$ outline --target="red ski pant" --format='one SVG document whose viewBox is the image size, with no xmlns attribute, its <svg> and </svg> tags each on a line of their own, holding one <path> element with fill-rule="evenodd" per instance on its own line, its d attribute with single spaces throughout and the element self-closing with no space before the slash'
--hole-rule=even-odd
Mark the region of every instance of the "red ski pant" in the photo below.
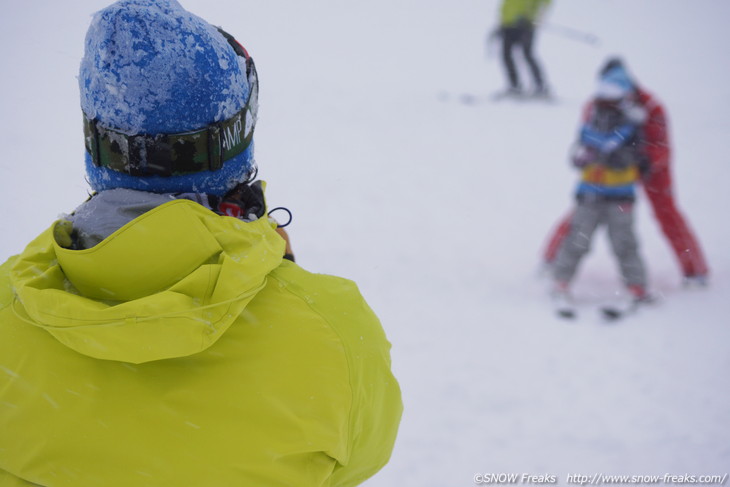
<svg viewBox="0 0 730 487">
<path fill-rule="evenodd" d="M 708 275 L 708 268 L 704 255 L 697 240 L 685 219 L 679 211 L 675 203 L 672 190 L 671 177 L 668 169 L 659 171 L 653 171 L 647 179 L 643 181 L 645 192 L 653 208 L 654 213 L 662 231 L 670 244 L 678 260 L 684 276 Z M 553 262 L 562 244 L 570 230 L 572 216 L 572 212 L 561 220 L 549 238 L 544 254 L 545 262 Z"/>
</svg>

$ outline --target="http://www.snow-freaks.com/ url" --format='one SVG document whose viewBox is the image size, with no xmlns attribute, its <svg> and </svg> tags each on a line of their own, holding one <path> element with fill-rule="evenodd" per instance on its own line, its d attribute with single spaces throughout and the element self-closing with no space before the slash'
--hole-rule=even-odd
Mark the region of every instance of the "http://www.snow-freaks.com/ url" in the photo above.
<svg viewBox="0 0 730 487">
<path fill-rule="evenodd" d="M 475 485 L 513 485 L 517 484 L 532 485 L 539 485 L 543 484 L 554 485 L 565 483 L 569 485 L 577 485 L 581 486 L 590 485 L 714 485 L 723 486 L 727 484 L 728 474 L 705 475 L 685 474 L 680 475 L 667 473 L 658 475 L 612 475 L 596 473 L 590 475 L 573 473 L 562 476 L 551 474 L 504 473 L 476 473 L 473 478 Z"/>
</svg>

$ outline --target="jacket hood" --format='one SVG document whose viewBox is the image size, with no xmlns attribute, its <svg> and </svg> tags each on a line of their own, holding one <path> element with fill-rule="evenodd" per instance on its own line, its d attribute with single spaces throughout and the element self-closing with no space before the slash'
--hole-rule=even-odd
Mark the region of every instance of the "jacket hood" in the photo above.
<svg viewBox="0 0 730 487">
<path fill-rule="evenodd" d="M 151 210 L 121 228 L 97 245 L 87 250 L 71 250 L 58 245 L 70 231 L 69 222 L 59 221 L 28 245 L 11 270 L 11 281 L 18 299 L 13 305 L 18 316 L 33 325 L 44 329 L 69 348 L 90 357 L 136 363 L 186 356 L 205 350 L 223 334 L 265 284 L 268 274 L 282 262 L 285 243 L 275 230 L 275 225 L 266 217 L 251 222 L 220 216 L 191 201 L 175 200 Z"/>
</svg>

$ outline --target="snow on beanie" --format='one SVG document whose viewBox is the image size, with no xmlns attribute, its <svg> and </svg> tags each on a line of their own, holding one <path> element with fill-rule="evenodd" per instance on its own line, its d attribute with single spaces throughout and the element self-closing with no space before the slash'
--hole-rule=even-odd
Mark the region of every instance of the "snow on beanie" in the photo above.
<svg viewBox="0 0 730 487">
<path fill-rule="evenodd" d="M 623 64 L 617 61 L 612 61 L 601 73 L 597 90 L 595 95 L 597 99 L 608 100 L 618 100 L 623 98 L 635 91 L 636 87 L 629 74 Z"/>
<path fill-rule="evenodd" d="M 86 118 L 103 127 L 128 135 L 178 134 L 202 129 L 235 116 L 246 104 L 251 88 L 248 84 L 245 59 L 238 55 L 225 37 L 213 26 L 187 11 L 175 0 L 120 0 L 95 14 L 86 36 L 84 56 L 81 63 L 79 79 L 82 109 Z M 93 189 L 99 191 L 115 188 L 125 188 L 156 192 L 195 192 L 222 195 L 245 178 L 253 168 L 253 142 L 243 152 L 226 161 L 219 168 L 184 174 L 160 175 L 136 175 L 95 164 L 87 149 L 86 166 L 88 179 Z"/>
</svg>

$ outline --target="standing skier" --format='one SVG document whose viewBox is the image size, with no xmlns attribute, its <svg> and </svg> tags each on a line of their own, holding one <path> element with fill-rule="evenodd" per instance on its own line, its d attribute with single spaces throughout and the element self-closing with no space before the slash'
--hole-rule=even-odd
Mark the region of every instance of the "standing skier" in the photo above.
<svg viewBox="0 0 730 487">
<path fill-rule="evenodd" d="M 637 135 L 640 148 L 647 163 L 647 167 L 640 180 L 662 230 L 678 260 L 686 283 L 706 284 L 709 271 L 704 254 L 691 228 L 677 207 L 672 186 L 671 171 L 671 151 L 666 113 L 664 107 L 647 91 L 639 86 L 629 74 L 621 60 L 614 58 L 608 61 L 600 71 L 599 77 L 621 77 L 630 89 L 625 98 L 638 110 L 643 112 L 641 125 Z M 544 252 L 544 260 L 549 266 L 553 263 L 570 227 L 572 216 L 570 213 L 559 223 L 549 239 Z M 593 100 L 586 109 L 586 113 L 590 113 Z"/>
<path fill-rule="evenodd" d="M 250 183 L 254 173 L 253 135 L 257 106 L 258 82 L 252 58 L 233 38 L 182 8 L 175 0 L 122 0 L 95 14 L 88 32 L 79 77 L 86 143 L 86 172 L 94 194 L 67 217 L 56 222 L 0 268 L 0 486 L 89 487 L 356 486 L 377 472 L 390 458 L 402 410 L 400 389 L 391 372 L 390 347 L 379 321 L 351 281 L 309 272 L 285 258 L 286 244 L 267 214 L 262 183 Z"/>
<path fill-rule="evenodd" d="M 513 95 L 520 95 L 524 93 L 524 87 L 520 80 L 518 68 L 515 62 L 514 51 L 519 48 L 530 71 L 534 86 L 535 94 L 542 95 L 547 93 L 547 88 L 542 70 L 534 55 L 533 50 L 535 35 L 535 24 L 540 19 L 551 0 L 503 0 L 500 11 L 500 22 L 499 33 L 502 43 L 502 59 L 509 83 L 507 93 Z"/>
<path fill-rule="evenodd" d="M 582 258 L 588 253 L 595 230 L 602 225 L 606 226 L 613 251 L 618 261 L 624 283 L 635 301 L 648 300 L 646 271 L 638 250 L 638 244 L 633 227 L 634 186 L 644 166 L 642 152 L 638 135 L 644 115 L 643 110 L 630 100 L 631 86 L 621 72 L 613 71 L 608 73 L 601 79 L 594 101 L 589 107 L 580 131 L 579 141 L 573 154 L 573 164 L 581 169 L 582 175 L 576 190 L 576 205 L 565 240 L 560 247 L 553 268 L 554 286 L 553 293 L 557 299 L 566 300 L 570 284 Z"/>
</svg>

